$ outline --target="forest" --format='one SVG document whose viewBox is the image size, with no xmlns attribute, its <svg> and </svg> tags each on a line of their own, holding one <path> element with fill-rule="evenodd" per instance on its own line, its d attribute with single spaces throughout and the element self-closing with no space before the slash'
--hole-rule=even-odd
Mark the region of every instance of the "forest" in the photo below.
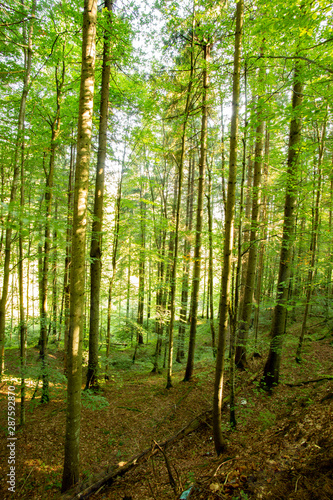
<svg viewBox="0 0 333 500">
<path fill-rule="evenodd" d="M 2 499 L 112 499 L 116 500 L 219 499 L 328 500 L 333 498 L 333 278 L 333 3 L 328 0 L 154 0 L 12 0 L 0 3 L 0 170 L 0 410 L 1 414 L 0 495 Z"/>
</svg>

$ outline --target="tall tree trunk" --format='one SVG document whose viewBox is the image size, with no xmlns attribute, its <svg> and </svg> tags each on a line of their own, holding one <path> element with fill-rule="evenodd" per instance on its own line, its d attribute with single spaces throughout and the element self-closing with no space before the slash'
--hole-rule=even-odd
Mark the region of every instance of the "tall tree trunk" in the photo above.
<svg viewBox="0 0 333 500">
<path fill-rule="evenodd" d="M 209 65 L 211 44 L 205 41 L 203 47 L 203 57 L 204 61 L 203 76 L 202 116 L 201 128 L 200 147 L 199 172 L 197 213 L 196 224 L 196 231 L 194 251 L 194 260 L 192 284 L 191 303 L 191 310 L 190 315 L 191 319 L 189 337 L 189 345 L 187 363 L 185 372 L 184 381 L 188 381 L 193 377 L 195 344 L 197 322 L 201 264 L 201 247 L 202 237 L 203 215 L 203 203 L 205 187 L 205 178 L 207 147 L 207 134 L 208 112 Z"/>
<path fill-rule="evenodd" d="M 57 247 L 57 238 L 58 234 L 55 226 L 53 234 L 53 247 L 52 264 L 53 268 L 52 271 L 53 275 L 52 292 L 52 341 L 55 342 L 57 341 L 58 313 L 58 305 L 57 303 L 58 299 L 57 266 L 57 260 L 58 256 Z M 55 222 L 57 221 L 58 205 L 56 201 L 55 206 L 55 211 L 54 218 Z"/>
<path fill-rule="evenodd" d="M 75 177 L 72 252 L 70 287 L 70 329 L 68 347 L 68 371 L 65 452 L 62 486 L 62 493 L 72 487 L 79 480 L 79 453 L 82 373 L 82 356 L 84 297 L 85 289 L 85 262 L 87 211 L 89 178 L 89 167 L 91 144 L 94 85 L 97 8 L 97 0 L 85 0 L 83 18 L 81 79 L 78 124 L 77 157 Z"/>
<path fill-rule="evenodd" d="M 72 226 L 73 226 L 72 215 L 73 207 L 74 203 L 73 190 L 74 166 L 75 164 L 74 154 L 75 146 L 71 145 L 69 178 L 68 183 L 67 208 L 67 219 L 66 242 L 65 270 L 64 275 L 64 315 L 65 319 L 64 324 L 64 373 L 67 374 L 67 359 L 69 332 L 70 318 L 70 274 L 71 252 Z"/>
<path fill-rule="evenodd" d="M 19 255 L 18 268 L 19 290 L 20 331 L 20 354 L 21 376 L 21 391 L 20 414 L 20 423 L 23 427 L 25 423 L 25 382 L 26 360 L 27 325 L 24 307 L 24 288 L 23 283 L 24 279 L 23 274 L 23 224 L 22 220 L 25 200 L 24 155 L 25 148 L 24 135 L 24 120 L 23 118 L 21 145 L 20 186 L 20 203 L 21 211 L 19 237 Z M 33 23 L 31 23 L 28 35 L 28 39 L 26 39 L 26 27 L 23 25 L 23 37 L 24 41 L 27 45 L 24 49 L 24 63 L 25 69 L 31 65 L 32 43 Z M 27 312 L 28 310 L 29 281 L 28 270 L 27 277 Z M 30 252 L 30 235 L 29 237 L 29 254 Z M 33 12 L 34 17 L 34 13 L 35 5 L 34 3 Z"/>
<path fill-rule="evenodd" d="M 241 316 L 238 328 L 238 337 L 235 355 L 235 362 L 237 367 L 241 369 L 245 369 L 247 365 L 246 352 L 246 345 L 250 323 L 255 282 L 257 255 L 258 246 L 256 242 L 257 238 L 260 206 L 261 181 L 262 161 L 263 154 L 264 134 L 263 106 L 265 98 L 258 98 L 256 120 L 258 124 L 256 128 L 256 135 L 255 152 L 253 180 L 251 221 L 250 242 L 248 253 L 248 262 L 247 266 L 245 287 L 241 309 Z M 263 84 L 265 69 L 263 66 L 259 72 L 259 86 Z"/>
<path fill-rule="evenodd" d="M 237 165 L 237 155 L 238 133 L 240 84 L 241 50 L 244 6 L 243 0 L 239 0 L 236 9 L 236 24 L 233 79 L 232 113 L 231 124 L 228 187 L 226 205 L 226 213 L 224 231 L 225 233 L 223 255 L 223 267 L 221 289 L 219 312 L 219 330 L 214 389 L 213 406 L 213 431 L 215 448 L 218 455 L 222 452 L 226 445 L 222 435 L 221 426 L 221 416 L 225 351 L 230 293 L 231 261 L 233 245 L 234 211 L 235 205 L 235 196 Z"/>
<path fill-rule="evenodd" d="M 109 96 L 110 66 L 110 36 L 105 30 L 104 37 L 102 74 L 100 111 L 99 114 L 100 119 L 99 124 L 98 149 L 96 169 L 94 208 L 90 253 L 91 262 L 90 267 L 90 275 L 91 279 L 90 290 L 90 319 L 89 342 L 89 352 L 86 389 L 92 388 L 98 388 L 98 361 L 99 327 L 100 294 L 101 280 L 101 253 L 102 234 L 105 167 L 107 143 L 107 132 L 108 118 Z M 112 9 L 112 0 L 105 0 L 104 6 L 107 11 L 108 16 Z"/>
<path fill-rule="evenodd" d="M 146 234 L 146 227 L 145 223 L 146 211 L 145 204 L 143 200 L 143 187 L 141 183 L 140 196 L 140 239 L 139 262 L 139 275 L 138 298 L 137 323 L 141 326 L 143 325 L 144 317 L 144 309 L 145 275 L 145 260 L 146 254 L 145 250 Z M 137 344 L 144 344 L 142 330 L 139 328 L 137 331 Z"/>
<path fill-rule="evenodd" d="M 155 217 L 154 222 L 156 245 L 157 246 L 159 259 L 157 264 L 158 268 L 157 276 L 158 280 L 158 287 L 156 293 L 156 324 L 155 329 L 157 337 L 156 344 L 154 359 L 154 366 L 151 373 L 159 373 L 159 364 L 158 360 L 161 353 L 164 321 L 164 311 L 165 307 L 163 302 L 163 298 L 164 294 L 163 289 L 165 270 L 165 262 L 166 240 L 166 231 L 159 229 L 159 233 L 158 237 L 155 225 Z M 164 213 L 162 209 L 161 217 L 165 216 L 165 211 Z"/>
<path fill-rule="evenodd" d="M 234 269 L 235 265 L 233 265 L 233 274 L 232 281 L 234 281 L 234 288 L 232 285 L 233 294 L 231 293 L 229 310 L 230 328 L 230 340 L 229 353 L 230 363 L 229 374 L 230 396 L 230 412 L 229 421 L 232 428 L 236 428 L 237 423 L 236 416 L 236 407 L 235 403 L 236 395 L 236 389 L 235 372 L 236 374 L 235 357 L 237 326 L 240 291 L 240 284 L 243 280 L 243 276 L 241 276 L 243 260 L 242 248 L 243 242 L 243 224 L 244 202 L 244 190 L 246 166 L 247 148 L 247 129 L 248 125 L 247 114 L 247 66 L 245 62 L 244 80 L 245 96 L 244 131 L 242 142 L 243 143 L 242 164 L 242 169 L 240 189 L 239 212 L 238 236 L 237 247 L 237 259 L 236 270 Z M 249 218 L 249 210 L 250 188 L 252 176 L 252 158 L 250 153 L 248 166 L 247 189 L 247 197 L 245 209 L 247 218 Z M 248 231 L 244 234 L 248 235 Z"/>
<path fill-rule="evenodd" d="M 171 217 L 172 223 L 169 233 L 168 250 L 166 257 L 166 248 L 163 255 L 166 259 L 166 263 L 164 264 L 165 270 L 163 268 L 164 280 L 162 282 L 161 301 L 161 305 L 160 309 L 161 315 L 160 344 L 160 350 L 162 347 L 164 326 L 166 326 L 164 349 L 163 369 L 166 365 L 167 355 L 169 352 L 169 330 L 168 326 L 170 321 L 171 293 L 171 282 L 175 237 L 175 227 L 174 223 L 176 215 L 178 180 L 177 173 L 174 176 L 174 185 L 172 207 Z M 165 220 L 168 220 L 167 200 L 165 198 L 164 216 Z M 167 373 L 167 384 L 168 382 L 168 371 Z"/>
<path fill-rule="evenodd" d="M 297 179 L 298 170 L 297 166 L 301 139 L 301 106 L 303 98 L 303 87 L 301 71 L 301 67 L 298 63 L 295 68 L 292 101 L 293 116 L 290 125 L 287 168 L 287 182 L 285 202 L 283 231 L 280 256 L 279 273 L 277 287 L 277 303 L 274 309 L 274 313 L 271 330 L 271 340 L 269 354 L 264 369 L 264 373 L 261 382 L 261 386 L 265 389 L 270 390 L 275 385 L 279 384 L 279 376 L 283 338 L 285 327 L 290 272 L 292 263 L 291 260 L 294 235 L 295 213 L 297 195 L 298 177 Z"/>
<path fill-rule="evenodd" d="M 108 298 L 107 326 L 106 345 L 106 356 L 105 379 L 108 380 L 109 357 L 110 353 L 111 325 L 112 294 L 113 286 L 116 274 L 117 259 L 119 238 L 120 220 L 120 214 L 122 194 L 122 184 L 124 172 L 125 160 L 124 157 L 122 170 L 120 179 L 118 187 L 115 211 L 115 224 L 113 242 L 112 252 L 111 271 L 111 275 L 109 279 Z M 129 256 L 128 283 L 128 287 L 130 287 L 130 273 L 131 261 Z"/>
<path fill-rule="evenodd" d="M 45 168 L 46 179 L 45 194 L 46 213 L 44 250 L 40 293 L 41 310 L 40 311 L 40 357 L 42 365 L 42 373 L 43 385 L 41 402 L 46 404 L 49 400 L 49 385 L 47 363 L 46 358 L 46 354 L 48 339 L 48 283 L 51 237 L 51 224 L 52 210 L 53 188 L 55 160 L 55 156 L 57 147 L 57 141 L 60 131 L 60 115 L 62 92 L 62 88 L 64 83 L 65 73 L 65 64 L 63 60 L 60 81 L 58 77 L 58 64 L 55 70 L 55 76 L 57 93 L 56 98 L 56 112 L 55 117 L 51 125 L 51 140 L 50 151 L 49 168 L 48 173 Z"/>
<path fill-rule="evenodd" d="M 33 26 L 35 18 L 36 4 L 36 0 L 33 0 L 31 9 L 29 35 L 28 36 L 28 47 L 24 50 L 26 51 L 23 86 L 18 121 L 18 128 L 15 146 L 13 170 L 13 175 L 11 187 L 8 213 L 6 223 L 5 240 L 4 257 L 3 278 L 2 293 L 0 301 L 0 381 L 1 381 L 4 368 L 5 327 L 6 305 L 8 294 L 10 267 L 12 233 L 13 211 L 13 206 L 15 201 L 18 181 L 20 173 L 21 157 L 21 152 L 23 137 L 24 123 L 26 107 L 26 102 L 30 84 L 32 49 L 32 42 Z"/>
<path fill-rule="evenodd" d="M 301 363 L 302 347 L 307 327 L 307 321 L 311 297 L 312 291 L 312 287 L 316 258 L 316 254 L 318 242 L 319 221 L 320 213 L 321 188 L 322 182 L 322 168 L 321 168 L 325 145 L 326 128 L 327 116 L 326 116 L 324 121 L 322 133 L 320 138 L 318 133 L 318 146 L 319 150 L 318 155 L 318 166 L 317 175 L 314 174 L 314 180 L 317 177 L 317 187 L 315 195 L 315 204 L 313 212 L 313 223 L 310 247 L 309 251 L 311 258 L 308 274 L 305 309 L 304 312 L 300 336 L 296 354 L 296 362 Z"/>
<path fill-rule="evenodd" d="M 183 262 L 182 293 L 181 291 L 181 307 L 179 321 L 179 326 L 178 341 L 176 362 L 180 363 L 185 356 L 184 349 L 186 324 L 187 322 L 187 312 L 189 289 L 190 263 L 191 255 L 191 242 L 189 237 L 187 234 L 184 239 Z M 189 162 L 188 182 L 187 191 L 186 218 L 185 225 L 185 232 L 190 233 L 192 229 L 193 209 L 194 185 L 194 174 L 195 170 L 194 161 L 190 155 Z"/>
<path fill-rule="evenodd" d="M 212 338 L 212 343 L 213 355 L 215 358 L 215 338 L 214 315 L 214 285 L 213 280 L 214 276 L 213 269 L 213 222 L 212 199 L 212 173 L 210 169 L 208 169 L 208 185 L 207 202 L 208 224 L 209 251 L 208 262 L 208 285 L 209 307 L 209 317 L 211 334 Z"/>
<path fill-rule="evenodd" d="M 332 233 L 333 211 L 333 154 L 332 156 L 332 168 L 330 176 L 330 190 L 329 213 L 329 233 L 328 256 L 327 280 L 327 287 L 326 292 L 327 296 L 326 303 L 326 317 L 329 318 L 330 308 L 331 303 L 332 283 Z"/>
<path fill-rule="evenodd" d="M 23 274 L 23 261 L 24 257 L 23 252 L 23 224 L 22 219 L 25 201 L 24 196 L 25 181 L 24 176 L 24 139 L 22 140 L 21 169 L 20 201 L 21 215 L 20 221 L 19 240 L 18 278 L 19 289 L 20 335 L 20 356 L 21 378 L 21 391 L 20 414 L 20 423 L 23 427 L 25 423 L 25 381 L 26 359 L 27 324 L 26 322 L 24 306 L 24 288 L 23 283 L 24 279 Z M 29 283 L 27 277 L 27 289 L 29 289 Z"/>
<path fill-rule="evenodd" d="M 172 375 L 173 353 L 173 333 L 175 314 L 176 285 L 177 277 L 178 252 L 179 248 L 179 233 L 182 190 L 184 164 L 186 149 L 186 141 L 188 118 L 189 118 L 192 89 L 194 70 L 194 12 L 193 14 L 193 21 L 191 42 L 190 51 L 190 70 L 184 115 L 184 119 L 182 129 L 181 149 L 178 167 L 178 188 L 176 214 L 176 219 L 173 260 L 171 265 L 170 300 L 170 317 L 168 337 L 168 344 L 169 346 L 168 353 L 167 389 L 172 386 Z"/>
<path fill-rule="evenodd" d="M 129 238 L 128 257 L 128 262 L 127 269 L 128 267 L 127 280 L 127 291 L 126 310 L 126 319 L 129 320 L 130 310 L 130 298 L 131 282 L 130 277 L 131 279 L 131 238 Z"/>
<path fill-rule="evenodd" d="M 258 263 L 257 282 L 255 296 L 255 303 L 256 303 L 254 320 L 255 342 L 255 349 L 257 348 L 257 344 L 259 325 L 260 306 L 262 287 L 263 276 L 264 266 L 264 260 L 265 250 L 268 232 L 267 229 L 267 183 L 268 175 L 269 153 L 269 143 L 270 135 L 266 125 L 264 164 L 264 173 L 263 171 L 264 178 L 263 183 L 264 187 L 263 192 L 263 198 L 261 208 L 261 223 L 263 228 L 262 235 L 262 240 L 260 244 Z"/>
</svg>

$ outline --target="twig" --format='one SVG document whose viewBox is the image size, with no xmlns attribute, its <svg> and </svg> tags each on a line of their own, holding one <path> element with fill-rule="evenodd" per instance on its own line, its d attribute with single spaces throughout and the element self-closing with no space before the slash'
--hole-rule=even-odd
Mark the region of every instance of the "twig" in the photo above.
<svg viewBox="0 0 333 500">
<path fill-rule="evenodd" d="M 235 460 L 235 458 L 231 458 L 221 463 L 217 468 L 213 476 L 213 477 L 216 476 L 217 473 L 220 468 L 221 467 L 226 463 L 230 462 L 231 461 Z"/>
<path fill-rule="evenodd" d="M 295 494 L 297 491 L 298 482 L 301 477 L 301 475 L 297 478 L 295 486 Z"/>
<path fill-rule="evenodd" d="M 24 482 L 19 492 L 19 494 L 21 493 L 26 483 L 32 472 L 34 468 L 33 466 L 30 472 Z"/>
<path fill-rule="evenodd" d="M 165 452 L 161 447 L 155 440 L 154 442 L 155 446 L 159 449 L 162 454 L 164 458 L 168 473 L 169 479 L 170 484 L 174 491 L 177 496 L 178 493 L 178 489 L 175 481 L 173 477 L 169 461 Z"/>
<path fill-rule="evenodd" d="M 153 498 L 155 499 L 153 500 L 157 500 L 157 498 L 156 498 L 151 486 L 150 481 L 149 483 L 149 479 L 147 479 L 147 484 L 148 482 L 149 489 Z"/>
<path fill-rule="evenodd" d="M 295 384 L 289 383 L 285 383 L 286 386 L 291 387 L 299 387 L 304 385 L 321 381 L 326 381 L 333 380 L 333 376 L 329 376 L 331 375 L 327 376 L 322 378 L 305 381 L 298 383 L 293 383 Z"/>
</svg>

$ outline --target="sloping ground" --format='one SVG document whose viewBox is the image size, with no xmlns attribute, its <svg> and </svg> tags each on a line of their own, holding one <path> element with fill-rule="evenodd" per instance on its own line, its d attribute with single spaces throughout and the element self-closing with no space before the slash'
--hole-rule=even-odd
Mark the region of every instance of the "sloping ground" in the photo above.
<svg viewBox="0 0 333 500">
<path fill-rule="evenodd" d="M 165 500 L 179 498 L 180 493 L 192 487 L 188 499 L 258 499 L 333 499 L 333 442 L 332 423 L 333 381 L 326 380 L 295 387 L 285 385 L 332 375 L 333 350 L 328 340 L 306 342 L 303 365 L 297 367 L 292 358 L 295 349 L 295 338 L 290 338 L 286 343 L 282 369 L 281 384 L 270 396 L 258 390 L 256 383 L 246 384 L 251 374 L 262 368 L 263 360 L 254 360 L 250 366 L 250 373 L 240 373 L 238 383 L 244 387 L 237 398 L 238 428 L 232 432 L 228 429 L 228 407 L 224 411 L 225 431 L 230 445 L 224 455 L 216 458 L 209 419 L 197 430 L 166 448 L 164 456 L 160 451 L 147 461 L 115 481 L 110 488 L 104 487 L 90 498 L 99 499 Z M 81 443 L 81 462 L 82 480 L 93 480 L 92 475 L 113 467 L 152 445 L 153 440 L 162 441 L 173 435 L 194 417 L 211 408 L 213 377 L 213 362 L 208 361 L 196 366 L 196 375 L 191 383 L 182 383 L 183 371 L 176 371 L 172 390 L 166 391 L 164 376 L 141 373 L 135 365 L 129 370 L 114 370 L 114 377 L 103 389 L 102 396 L 85 398 L 89 407 L 82 410 Z M 48 405 L 28 406 L 26 426 L 16 434 L 16 499 L 59 499 L 63 459 L 63 450 L 65 415 L 65 394 L 63 381 L 60 376 L 58 383 L 51 387 L 51 401 Z M 6 486 L 8 452 L 6 435 L 1 432 L 1 468 L 0 499 L 12 498 Z M 2 430 L 6 424 L 7 404 L 6 393 L 8 381 L 1 385 L 0 411 Z M 61 354 L 52 354 L 50 360 L 53 370 L 61 369 Z M 32 367 L 36 360 L 36 351 L 29 350 L 29 362 Z M 9 352 L 7 358 L 13 364 L 18 353 Z M 110 406 L 103 406 L 107 400 Z M 129 358 L 128 351 L 123 357 Z"/>
</svg>

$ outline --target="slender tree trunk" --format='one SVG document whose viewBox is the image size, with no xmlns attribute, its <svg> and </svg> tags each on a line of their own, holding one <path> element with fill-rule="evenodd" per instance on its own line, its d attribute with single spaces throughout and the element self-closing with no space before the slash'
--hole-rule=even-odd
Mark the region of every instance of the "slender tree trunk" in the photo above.
<svg viewBox="0 0 333 500">
<path fill-rule="evenodd" d="M 131 274 L 131 239 L 129 239 L 129 243 L 128 260 L 128 264 L 127 283 L 127 292 L 126 311 L 126 319 L 129 320 L 130 312 L 130 300 L 131 280 L 130 282 Z"/>
<path fill-rule="evenodd" d="M 70 288 L 70 329 L 68 347 L 68 371 L 65 452 L 62 486 L 62 493 L 72 487 L 79 480 L 79 453 L 82 373 L 82 356 L 84 297 L 85 289 L 85 260 L 86 238 L 89 167 L 91 144 L 93 104 L 96 36 L 97 0 L 85 0 L 83 18 L 81 79 L 79 109 L 78 126 L 77 155 L 75 178 L 72 254 Z"/>
<path fill-rule="evenodd" d="M 315 195 L 315 203 L 313 217 L 313 223 L 310 247 L 309 251 L 311 258 L 308 274 L 306 300 L 300 336 L 296 354 L 296 362 L 300 363 L 302 359 L 301 357 L 302 353 L 302 347 L 307 327 L 307 321 L 312 291 L 312 287 L 315 265 L 318 240 L 320 208 L 322 177 L 322 168 L 321 168 L 325 145 L 326 125 L 327 117 L 325 117 L 322 133 L 320 138 L 318 132 L 318 147 L 319 147 L 317 176 L 315 174 L 313 178 L 317 178 L 317 189 Z"/>
<path fill-rule="evenodd" d="M 301 110 L 303 86 L 300 66 L 298 63 L 295 68 L 292 101 L 293 116 L 291 121 L 290 128 L 287 168 L 287 183 L 285 203 L 283 231 L 280 258 L 279 272 L 277 288 L 277 303 L 274 309 L 274 313 L 271 330 L 271 343 L 268 358 L 265 365 L 264 372 L 261 384 L 264 389 L 270 390 L 275 385 L 279 384 L 279 376 L 283 338 L 285 330 L 286 310 L 289 286 L 289 279 L 292 262 L 291 263 L 292 249 L 294 236 L 295 212 L 297 196 L 297 178 L 298 170 L 297 166 L 301 139 Z"/>
<path fill-rule="evenodd" d="M 67 374 L 67 359 L 69 332 L 70 320 L 70 274 L 71 252 L 72 226 L 73 226 L 72 215 L 73 207 L 74 203 L 73 190 L 74 165 L 75 163 L 74 154 L 75 146 L 71 145 L 70 163 L 70 167 L 68 184 L 67 207 L 67 219 L 66 242 L 65 273 L 64 271 L 64 315 L 65 319 L 64 326 L 64 373 Z"/>
<path fill-rule="evenodd" d="M 24 307 L 24 288 L 23 283 L 24 279 L 23 272 L 23 261 L 24 257 L 23 252 L 23 224 L 22 220 L 25 201 L 25 189 L 24 166 L 24 154 L 25 150 L 24 133 L 24 120 L 23 118 L 21 149 L 20 182 L 20 199 L 21 215 L 20 220 L 19 243 L 18 277 L 19 281 L 19 297 L 20 319 L 20 354 L 21 376 L 21 391 L 20 414 L 20 423 L 22 427 L 25 423 L 25 382 L 26 360 L 27 326 Z M 31 23 L 28 35 L 28 39 L 26 41 L 26 29 L 24 25 L 23 30 L 23 37 L 27 46 L 24 50 L 25 70 L 31 65 L 32 43 L 33 24 Z M 27 272 L 27 312 L 28 310 L 29 282 L 29 269 Z M 30 235 L 29 238 L 29 246 L 28 253 L 30 253 Z M 34 3 L 33 12 L 34 16 L 35 5 Z"/>
<path fill-rule="evenodd" d="M 214 285 L 213 281 L 214 275 L 213 271 L 214 267 L 213 262 L 213 225 L 212 200 L 212 174 L 210 169 L 208 169 L 208 185 L 207 202 L 208 224 L 209 251 L 208 262 L 208 285 L 209 307 L 209 317 L 211 334 L 212 338 L 212 343 L 213 355 L 215 358 L 215 338 L 214 315 Z"/>
<path fill-rule="evenodd" d="M 256 242 L 257 238 L 260 206 L 261 181 L 262 169 L 262 163 L 264 139 L 264 127 L 263 110 L 264 98 L 259 98 L 258 100 L 256 117 L 257 121 L 255 150 L 254 171 L 253 180 L 252 203 L 250 241 L 245 287 L 243 298 L 243 303 L 241 307 L 241 316 L 238 328 L 238 337 L 235 356 L 235 360 L 236 366 L 240 369 L 245 369 L 247 365 L 246 352 L 246 347 L 251 315 L 255 282 L 257 255 L 258 246 Z M 263 84 L 265 69 L 263 66 L 259 72 L 259 85 Z"/>
<path fill-rule="evenodd" d="M 151 253 L 152 249 L 151 242 L 151 238 L 150 236 L 149 243 L 149 250 L 148 271 L 148 290 L 147 311 L 146 327 L 147 333 L 147 345 L 148 343 L 149 322 L 151 315 L 151 308 L 152 288 L 152 266 Z"/>
<path fill-rule="evenodd" d="M 327 296 L 326 305 L 326 317 L 329 318 L 330 308 L 331 303 L 332 283 L 331 284 L 332 278 L 332 231 L 333 209 L 333 155 L 332 157 L 332 169 L 330 177 L 330 190 L 329 213 L 329 233 L 328 256 L 327 280 L 327 287 L 326 292 Z"/>
<path fill-rule="evenodd" d="M 232 281 L 236 281 L 230 289 L 235 291 L 231 294 L 229 310 L 230 326 L 230 346 L 229 350 L 230 366 L 229 372 L 230 398 L 230 415 L 229 420 L 232 428 L 236 428 L 237 423 L 236 416 L 236 389 L 235 372 L 236 374 L 235 358 L 237 327 L 238 312 L 239 308 L 240 286 L 243 276 L 241 276 L 243 260 L 242 248 L 243 242 L 243 223 L 244 201 L 244 190 L 247 152 L 247 128 L 248 124 L 247 117 L 247 67 L 245 62 L 244 80 L 245 94 L 244 133 L 242 141 L 243 145 L 241 182 L 240 189 L 239 212 L 238 237 L 237 246 L 237 262 L 235 271 L 235 264 L 233 264 L 233 272 Z M 250 155 L 248 166 L 246 211 L 247 216 L 249 211 L 250 188 L 252 176 L 252 159 Z M 249 234 L 247 230 L 246 235 Z"/>
<path fill-rule="evenodd" d="M 32 49 L 32 42 L 33 26 L 35 18 L 36 2 L 37 1 L 33 0 L 31 9 L 29 35 L 28 36 L 28 47 L 24 50 L 26 51 L 25 66 L 25 70 L 21 100 L 18 121 L 18 128 L 15 146 L 13 170 L 13 175 L 11 187 L 8 213 L 6 223 L 5 240 L 4 257 L 3 278 L 2 293 L 0 301 L 0 382 L 4 369 L 4 357 L 6 304 L 8 295 L 8 291 L 10 268 L 11 251 L 13 212 L 13 205 L 15 201 L 17 188 L 20 172 L 20 159 L 23 137 L 24 123 L 26 107 L 26 102 L 30 84 Z"/>
<path fill-rule="evenodd" d="M 221 430 L 221 416 L 225 351 L 230 291 L 231 263 L 233 244 L 233 235 L 236 181 L 237 165 L 238 126 L 239 118 L 240 75 L 241 59 L 241 47 L 243 22 L 244 4 L 243 0 L 239 0 L 236 9 L 236 26 L 234 60 L 232 110 L 230 144 L 229 167 L 228 187 L 226 205 L 226 214 L 224 230 L 225 233 L 223 255 L 223 267 L 221 289 L 219 313 L 219 330 L 214 389 L 213 406 L 213 431 L 215 448 L 218 455 L 224 450 L 226 445 Z"/>
<path fill-rule="evenodd" d="M 145 256 L 146 228 L 145 223 L 146 211 L 145 204 L 142 200 L 143 196 L 143 187 L 141 184 L 140 197 L 140 240 L 139 263 L 139 279 L 138 302 L 137 321 L 138 325 L 142 326 L 144 319 L 144 306 L 145 284 Z M 142 330 L 138 328 L 137 333 L 137 344 L 144 344 Z"/>
<path fill-rule="evenodd" d="M 57 301 L 58 294 L 57 277 L 57 260 L 58 256 L 57 247 L 57 228 L 55 228 L 53 235 L 53 249 L 52 262 L 53 268 L 52 273 L 53 271 L 52 295 L 52 341 L 56 343 L 57 337 L 58 318 Z M 55 206 L 55 211 L 54 220 L 57 221 L 57 217 L 58 205 L 56 201 Z"/>
<path fill-rule="evenodd" d="M 159 235 L 156 239 L 159 257 L 158 268 L 158 288 L 156 292 L 156 325 L 155 329 L 157 337 L 156 344 L 154 359 L 154 366 L 151 373 L 159 373 L 159 364 L 158 360 L 161 353 L 164 321 L 164 312 L 165 308 L 163 296 L 164 298 L 163 283 L 164 285 L 165 264 L 166 238 L 166 231 L 161 229 Z M 166 215 L 162 213 L 161 216 Z"/>
<path fill-rule="evenodd" d="M 21 176 L 20 194 L 20 204 L 21 212 L 19 236 L 19 251 L 18 268 L 19 300 L 20 322 L 20 354 L 21 376 L 21 387 L 20 418 L 20 423 L 23 427 L 25 423 L 25 382 L 26 358 L 27 322 L 26 324 L 24 305 L 24 288 L 23 283 L 24 279 L 23 272 L 23 261 L 24 257 L 23 252 L 23 224 L 22 219 L 25 201 L 24 196 L 25 181 L 24 176 L 24 138 L 22 141 L 21 168 L 20 178 Z M 27 279 L 27 287 L 29 290 L 28 277 Z"/>
<path fill-rule="evenodd" d="M 109 363 L 110 348 L 111 330 L 111 318 L 112 300 L 112 296 L 113 286 L 116 274 L 117 259 L 119 238 L 120 222 L 120 214 L 122 194 L 122 185 L 124 170 L 124 160 L 120 179 L 118 187 L 115 211 L 115 227 L 114 232 L 112 253 L 111 270 L 111 275 L 109 279 L 108 300 L 107 324 L 106 347 L 106 358 L 107 358 L 105 370 L 105 378 L 107 381 L 109 377 L 108 373 Z M 129 256 L 128 284 L 128 287 L 130 287 L 130 273 L 131 261 Z"/>
<path fill-rule="evenodd" d="M 60 114 L 62 94 L 62 88 L 64 83 L 65 73 L 65 65 L 63 61 L 62 66 L 62 71 L 60 81 L 58 77 L 58 65 L 55 70 L 55 76 L 57 92 L 56 99 L 56 114 L 51 126 L 51 138 L 49 168 L 48 173 L 45 168 L 46 181 L 45 192 L 46 214 L 45 231 L 44 235 L 45 239 L 44 244 L 43 265 L 42 270 L 40 295 L 41 299 L 40 322 L 40 357 L 42 365 L 42 373 L 43 385 L 41 402 L 46 404 L 49 400 L 49 382 L 46 355 L 48 339 L 48 283 L 51 237 L 51 224 L 52 210 L 53 188 L 55 157 L 57 146 L 57 141 L 60 131 Z"/>
<path fill-rule="evenodd" d="M 99 115 L 100 119 L 99 124 L 98 149 L 96 169 L 95 191 L 94 204 L 94 217 L 92 227 L 92 231 L 90 251 L 91 264 L 90 265 L 90 275 L 91 279 L 90 288 L 90 319 L 89 342 L 89 353 L 86 385 L 86 389 L 93 388 L 98 388 L 98 362 L 99 328 L 100 295 L 101 279 L 101 258 L 102 254 L 101 250 L 102 236 L 103 212 L 104 188 L 106 152 L 107 146 L 107 133 L 109 98 L 110 64 L 110 36 L 105 30 L 104 37 L 103 57 L 100 110 Z M 112 9 L 112 0 L 105 0 L 104 6 L 107 11 L 108 16 Z"/>
<path fill-rule="evenodd" d="M 188 381 L 193 377 L 194 363 L 195 341 L 196 333 L 198 309 L 199 288 L 200 284 L 201 262 L 201 247 L 202 237 L 203 215 L 203 203 L 205 187 L 205 178 L 207 147 L 207 134 L 208 112 L 209 65 L 211 44 L 206 42 L 203 44 L 203 56 L 204 60 L 203 79 L 202 114 L 200 146 L 199 173 L 197 214 L 196 223 L 196 231 L 194 251 L 194 261 L 192 285 L 191 304 L 191 311 L 190 315 L 191 319 L 189 337 L 189 345 L 187 363 L 184 379 L 184 381 Z"/>
<path fill-rule="evenodd" d="M 226 212 L 226 198 L 225 179 L 225 147 L 224 126 L 224 120 L 223 107 L 222 96 L 221 99 L 221 182 L 222 196 L 223 204 L 224 216 Z M 221 88 L 220 91 L 221 93 Z"/>
<path fill-rule="evenodd" d="M 265 148 L 265 152 L 264 171 L 263 173 L 264 177 L 264 181 L 263 198 L 261 208 L 261 223 L 263 227 L 262 236 L 262 240 L 260 244 L 258 263 L 257 282 L 255 296 L 255 302 L 256 304 L 254 320 L 255 342 L 255 350 L 257 347 L 257 343 L 259 326 L 260 306 L 262 289 L 262 285 L 264 268 L 264 260 L 265 250 L 268 232 L 267 229 L 267 184 L 268 174 L 269 152 L 269 141 L 270 135 L 266 125 Z"/>
<path fill-rule="evenodd" d="M 174 251 L 173 260 L 171 266 L 170 300 L 170 306 L 169 339 L 168 361 L 167 384 L 167 388 L 172 387 L 172 375 L 173 353 L 173 333 L 175 314 L 176 285 L 177 277 L 178 252 L 179 248 L 179 234 L 180 218 L 182 193 L 183 175 L 186 146 L 186 141 L 187 127 L 190 110 L 190 105 L 194 71 L 194 13 L 193 18 L 192 34 L 190 50 L 190 72 L 187 93 L 182 131 L 181 148 L 180 158 L 178 168 L 178 189 L 176 213 L 176 223 L 175 230 Z"/>
<path fill-rule="evenodd" d="M 184 350 L 185 334 L 187 319 L 187 307 L 188 303 L 189 281 L 190 265 L 191 251 L 191 244 L 189 236 L 185 236 L 184 240 L 183 261 L 182 291 L 181 294 L 181 306 L 179 322 L 178 344 L 176 361 L 180 364 L 185 355 Z M 185 228 L 186 233 L 190 233 L 192 229 L 193 203 L 194 171 L 194 162 L 190 155 L 189 162 L 188 182 L 187 191 L 186 217 Z"/>
</svg>

